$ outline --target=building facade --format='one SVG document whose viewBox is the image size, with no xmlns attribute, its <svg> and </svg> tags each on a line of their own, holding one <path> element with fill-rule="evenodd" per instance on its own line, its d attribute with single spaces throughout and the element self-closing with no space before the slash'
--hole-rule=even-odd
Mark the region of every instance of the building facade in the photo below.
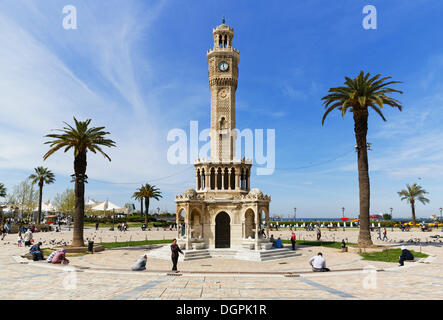
<svg viewBox="0 0 443 320">
<path fill-rule="evenodd" d="M 195 169 L 195 189 L 188 189 L 183 194 L 176 196 L 176 221 L 179 226 L 183 220 L 186 228 L 178 231 L 178 237 L 186 246 L 187 250 L 194 248 L 249 248 L 257 250 L 262 249 L 265 242 L 261 240 L 260 231 L 261 223 L 265 217 L 267 227 L 269 223 L 269 204 L 271 200 L 269 196 L 265 195 L 258 189 L 250 189 L 250 182 L 252 161 L 248 159 L 235 159 L 236 127 L 235 100 L 239 73 L 238 68 L 240 60 L 240 53 L 233 46 L 234 30 L 226 24 L 223 18 L 223 23 L 213 30 L 213 48 L 207 52 L 208 73 L 211 96 L 211 115 L 210 136 L 211 146 L 210 159 L 199 159 L 194 163 Z M 268 229 L 265 234 L 270 234 Z"/>
</svg>

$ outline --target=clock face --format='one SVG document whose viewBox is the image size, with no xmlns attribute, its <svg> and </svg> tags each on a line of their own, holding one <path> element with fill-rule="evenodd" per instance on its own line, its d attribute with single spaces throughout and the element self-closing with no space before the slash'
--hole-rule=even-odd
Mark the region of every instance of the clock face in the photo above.
<svg viewBox="0 0 443 320">
<path fill-rule="evenodd" d="M 223 62 L 220 62 L 218 66 L 219 66 L 220 71 L 224 71 L 223 72 L 228 70 L 229 66 L 229 64 L 225 61 L 221 61 Z"/>
</svg>

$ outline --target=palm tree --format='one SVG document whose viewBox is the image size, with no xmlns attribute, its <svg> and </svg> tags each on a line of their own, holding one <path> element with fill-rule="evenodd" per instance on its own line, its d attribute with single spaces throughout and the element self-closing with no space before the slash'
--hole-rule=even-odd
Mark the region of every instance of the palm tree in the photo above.
<svg viewBox="0 0 443 320">
<path fill-rule="evenodd" d="M 415 209 L 415 201 L 417 200 L 421 202 L 423 204 L 429 203 L 431 201 L 425 197 L 423 195 L 428 194 L 421 186 L 416 183 L 415 183 L 411 186 L 408 184 L 406 185 L 407 189 L 404 189 L 397 193 L 401 198 L 401 200 L 407 200 L 407 202 L 411 205 L 412 213 L 412 222 L 415 227 L 416 222 Z"/>
<path fill-rule="evenodd" d="M 7 190 L 3 183 L 0 183 L 0 198 L 2 198 L 6 197 L 7 193 Z"/>
<path fill-rule="evenodd" d="M 374 110 L 385 122 L 386 120 L 380 109 L 385 105 L 397 108 L 401 111 L 402 107 L 399 101 L 388 96 L 388 94 L 394 93 L 398 93 L 402 94 L 403 92 L 389 87 L 390 84 L 401 83 L 397 81 L 385 81 L 392 78 L 390 77 L 381 78 L 380 74 L 370 78 L 370 73 L 365 74 L 362 70 L 359 75 L 354 79 L 345 77 L 345 86 L 332 88 L 328 89 L 330 93 L 322 98 L 326 110 L 322 119 L 322 126 L 328 114 L 335 109 L 340 110 L 343 119 L 347 111 L 353 112 L 354 128 L 358 158 L 359 199 L 360 203 L 360 230 L 358 242 L 361 246 L 372 245 L 371 237 L 369 227 L 370 191 L 367 150 L 368 145 L 366 140 L 368 127 L 368 118 L 370 109 Z"/>
<path fill-rule="evenodd" d="M 42 166 L 35 168 L 34 167 L 35 173 L 30 175 L 28 179 L 31 179 L 32 184 L 34 184 L 38 183 L 39 189 L 39 201 L 38 216 L 37 223 L 39 224 L 41 220 L 42 203 L 43 189 L 44 184 L 50 184 L 54 183 L 55 179 L 54 174 L 48 168 L 40 167 Z"/>
<path fill-rule="evenodd" d="M 45 142 L 45 144 L 50 144 L 50 149 L 43 157 L 45 160 L 61 148 L 66 152 L 73 148 L 74 152 L 74 170 L 73 179 L 75 182 L 75 200 L 74 219 L 73 246 L 84 246 L 83 232 L 84 220 L 84 201 L 85 183 L 87 179 L 86 171 L 87 165 L 87 152 L 90 151 L 95 154 L 99 152 L 107 159 L 111 161 L 110 157 L 102 150 L 102 146 L 111 147 L 115 147 L 115 142 L 104 137 L 110 133 L 102 130 L 106 127 L 89 127 L 91 119 L 84 121 L 78 121 L 74 116 L 75 127 L 64 122 L 66 126 L 62 129 L 57 129 L 60 133 L 46 135 L 47 138 L 52 138 L 53 140 Z"/>
<path fill-rule="evenodd" d="M 140 215 L 143 216 L 143 196 L 141 194 L 141 190 L 143 186 L 138 189 L 137 190 L 132 196 L 135 200 L 139 200 L 140 202 L 141 209 L 140 211 Z"/>
<path fill-rule="evenodd" d="M 140 195 L 144 198 L 145 202 L 145 221 L 146 227 L 148 224 L 148 218 L 149 206 L 150 198 L 152 198 L 158 201 L 160 197 L 162 199 L 162 195 L 160 191 L 155 185 L 145 184 L 140 189 Z"/>
</svg>

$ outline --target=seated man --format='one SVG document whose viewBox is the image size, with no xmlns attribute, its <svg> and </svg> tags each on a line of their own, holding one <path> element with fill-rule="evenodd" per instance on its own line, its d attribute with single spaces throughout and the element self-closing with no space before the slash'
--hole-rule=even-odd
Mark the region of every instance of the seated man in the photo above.
<svg viewBox="0 0 443 320">
<path fill-rule="evenodd" d="M 404 266 L 404 261 L 410 260 L 414 260 L 414 257 L 410 251 L 404 246 L 401 247 L 402 252 L 401 256 L 398 258 L 400 258 L 399 262 L 399 266 Z"/>
<path fill-rule="evenodd" d="M 35 261 L 44 260 L 43 254 L 42 253 L 40 247 L 42 244 L 41 242 L 37 242 L 39 243 L 33 245 L 30 250 L 30 252 L 33 256 L 33 260 Z"/>
<path fill-rule="evenodd" d="M 327 268 L 326 267 L 326 262 L 324 258 L 323 257 L 321 252 L 319 252 L 318 255 L 313 257 L 309 260 L 309 264 L 311 265 L 313 271 L 316 272 L 326 272 L 331 270 Z"/>
<path fill-rule="evenodd" d="M 274 247 L 275 240 L 273 235 L 271 234 L 270 239 L 269 237 L 269 241 L 273 244 Z"/>
<path fill-rule="evenodd" d="M 283 248 L 283 244 L 281 238 L 279 237 L 274 243 L 274 247 L 277 248 Z"/>
<path fill-rule="evenodd" d="M 142 256 L 132 265 L 131 270 L 134 271 L 141 271 L 146 270 L 147 256 L 146 254 Z"/>
<path fill-rule="evenodd" d="M 52 259 L 51 263 L 54 264 L 68 264 L 69 262 L 69 261 L 65 256 L 66 250 L 64 249 L 62 249 L 58 251 Z"/>
</svg>

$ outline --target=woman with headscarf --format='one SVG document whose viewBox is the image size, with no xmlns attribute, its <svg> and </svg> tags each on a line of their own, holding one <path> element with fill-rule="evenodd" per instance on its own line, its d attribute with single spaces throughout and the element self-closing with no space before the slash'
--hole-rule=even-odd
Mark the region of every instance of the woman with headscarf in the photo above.
<svg viewBox="0 0 443 320">
<path fill-rule="evenodd" d="M 132 271 L 141 271 L 146 270 L 147 257 L 146 253 L 145 255 L 143 255 L 131 266 Z"/>
<path fill-rule="evenodd" d="M 31 255 L 32 254 L 34 262 L 35 261 L 44 260 L 43 254 L 40 247 L 42 244 L 43 243 L 39 242 L 38 243 L 32 246 L 30 250 Z"/>
<path fill-rule="evenodd" d="M 67 260 L 65 255 L 66 253 L 66 249 L 62 248 L 64 249 L 62 249 L 56 253 L 52 259 L 51 263 L 54 264 L 68 264 L 69 262 L 68 258 Z"/>
</svg>

